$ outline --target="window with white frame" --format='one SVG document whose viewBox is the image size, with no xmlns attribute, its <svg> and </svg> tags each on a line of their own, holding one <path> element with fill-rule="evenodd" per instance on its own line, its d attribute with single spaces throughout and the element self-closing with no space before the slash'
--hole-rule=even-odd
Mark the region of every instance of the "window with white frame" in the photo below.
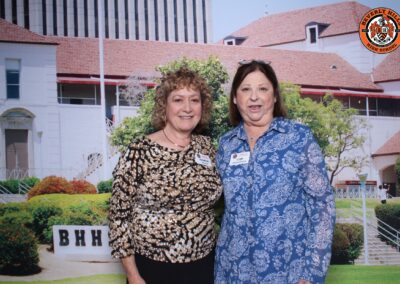
<svg viewBox="0 0 400 284">
<path fill-rule="evenodd" d="M 7 99 L 19 99 L 20 97 L 20 60 L 18 59 L 6 59 L 6 81 L 7 95 Z"/>
<path fill-rule="evenodd" d="M 308 37 L 309 43 L 313 44 L 317 42 L 317 26 L 311 26 L 309 27 L 308 28 Z"/>
</svg>

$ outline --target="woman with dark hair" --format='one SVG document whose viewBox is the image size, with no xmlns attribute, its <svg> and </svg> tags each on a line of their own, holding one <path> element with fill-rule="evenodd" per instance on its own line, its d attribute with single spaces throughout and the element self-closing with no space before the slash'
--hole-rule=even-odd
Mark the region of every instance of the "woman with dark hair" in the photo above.
<svg viewBox="0 0 400 284">
<path fill-rule="evenodd" d="M 156 90 L 155 106 L 153 110 L 153 126 L 159 130 L 147 136 L 133 141 L 120 159 L 113 173 L 114 179 L 109 215 L 110 241 L 113 257 L 120 258 L 126 272 L 129 284 L 153 283 L 180 284 L 195 283 L 202 284 L 213 283 L 214 251 L 216 238 L 213 206 L 221 195 L 222 187 L 215 164 L 215 151 L 208 137 L 195 134 L 210 121 L 212 98 L 205 80 L 196 73 L 183 67 L 165 75 Z"/>
<path fill-rule="evenodd" d="M 215 284 L 251 283 L 304 283 L 323 283 L 330 260 L 335 211 L 334 197 L 327 175 L 323 155 L 309 128 L 305 126 L 287 119 L 276 75 L 270 64 L 262 61 L 241 61 L 233 80 L 229 106 L 230 119 L 235 128 L 222 136 L 217 156 L 217 165 L 224 186 L 225 210 L 220 234 L 217 242 L 215 276 Z"/>
</svg>

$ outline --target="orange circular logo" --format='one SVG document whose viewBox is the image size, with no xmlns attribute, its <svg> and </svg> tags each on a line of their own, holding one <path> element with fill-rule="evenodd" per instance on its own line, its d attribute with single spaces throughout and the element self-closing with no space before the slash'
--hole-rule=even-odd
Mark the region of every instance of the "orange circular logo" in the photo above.
<svg viewBox="0 0 400 284">
<path fill-rule="evenodd" d="M 359 35 L 362 42 L 366 48 L 373 52 L 382 54 L 391 52 L 398 48 L 400 44 L 400 16 L 393 10 L 388 8 L 378 7 L 380 8 L 375 8 L 367 12 L 362 19 L 359 26 Z"/>
</svg>

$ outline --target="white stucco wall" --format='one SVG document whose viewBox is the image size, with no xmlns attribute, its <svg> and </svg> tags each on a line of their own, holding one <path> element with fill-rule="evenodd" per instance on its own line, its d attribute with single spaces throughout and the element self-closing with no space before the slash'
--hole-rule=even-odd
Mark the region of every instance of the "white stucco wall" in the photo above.
<svg viewBox="0 0 400 284">
<path fill-rule="evenodd" d="M 33 118 L 31 123 L 18 124 L 2 119 L 0 126 L 1 131 L 0 142 L 0 175 L 2 178 L 5 174 L 6 163 L 5 154 L 5 129 L 28 129 L 28 146 L 29 166 L 31 170 L 31 175 L 42 176 L 44 169 L 59 169 L 61 153 L 60 148 L 59 123 L 59 117 L 57 105 L 56 82 L 56 45 L 3 43 L 2 41 L 0 44 L 0 116 L 10 110 L 17 109 L 31 113 Z M 20 59 L 20 99 L 7 99 L 6 88 L 6 70 L 5 65 L 6 59 Z"/>
</svg>

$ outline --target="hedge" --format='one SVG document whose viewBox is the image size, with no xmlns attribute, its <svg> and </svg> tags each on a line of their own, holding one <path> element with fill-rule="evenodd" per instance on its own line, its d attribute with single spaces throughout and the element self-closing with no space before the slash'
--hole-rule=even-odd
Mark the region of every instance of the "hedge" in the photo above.
<svg viewBox="0 0 400 284">
<path fill-rule="evenodd" d="M 98 194 L 99 193 L 111 193 L 112 191 L 112 187 L 113 179 L 108 179 L 110 180 L 100 181 L 97 185 Z"/>
<path fill-rule="evenodd" d="M 341 223 L 335 225 L 332 248 L 332 253 L 331 264 L 347 264 L 354 263 L 354 260 L 360 256 L 363 243 L 363 227 L 359 224 L 353 224 Z"/>
<path fill-rule="evenodd" d="M 39 261 L 38 248 L 38 244 L 33 232 L 23 226 L 15 224 L 8 224 L 2 223 L 0 226 L 0 274 L 13 275 L 28 275 L 37 273 L 41 271 L 41 269 L 38 265 Z"/>
<path fill-rule="evenodd" d="M 28 186 L 28 188 L 31 188 L 37 184 L 40 180 L 39 178 L 35 177 L 28 177 L 21 180 L 12 179 L 0 181 L 0 186 L 3 187 L 10 192 L 14 194 L 19 194 L 19 188 L 20 182 L 22 182 Z"/>
<path fill-rule="evenodd" d="M 384 222 L 398 231 L 400 230 L 400 204 L 392 204 L 388 203 L 390 204 L 382 204 L 375 207 L 375 211 L 376 217 Z M 384 240 L 388 241 L 388 239 L 383 235 L 387 235 L 387 233 L 380 227 L 377 229 L 379 230 L 381 239 Z"/>
</svg>

